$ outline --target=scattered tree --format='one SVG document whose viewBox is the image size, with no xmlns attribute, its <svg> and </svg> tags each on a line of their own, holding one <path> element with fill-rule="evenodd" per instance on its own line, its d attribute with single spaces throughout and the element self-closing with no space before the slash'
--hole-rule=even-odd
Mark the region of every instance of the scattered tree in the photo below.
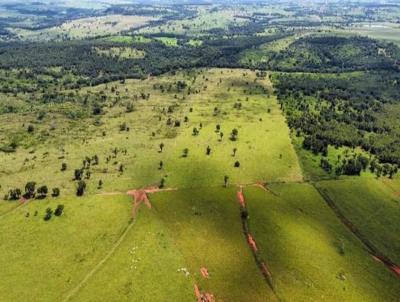
<svg viewBox="0 0 400 302">
<path fill-rule="evenodd" d="M 54 212 L 54 215 L 57 216 L 61 216 L 63 212 L 64 208 L 64 205 L 60 204 L 59 204 Z"/>
<path fill-rule="evenodd" d="M 226 188 L 228 183 L 229 177 L 225 175 L 224 178 L 224 188 L 225 186 Z"/>
<path fill-rule="evenodd" d="M 81 180 L 79 182 L 78 180 L 77 187 L 76 195 L 79 196 L 83 196 L 86 188 L 86 184 L 85 181 Z"/>
<path fill-rule="evenodd" d="M 57 187 L 56 187 L 52 189 L 52 197 L 58 197 L 60 194 L 60 189 Z"/>
</svg>

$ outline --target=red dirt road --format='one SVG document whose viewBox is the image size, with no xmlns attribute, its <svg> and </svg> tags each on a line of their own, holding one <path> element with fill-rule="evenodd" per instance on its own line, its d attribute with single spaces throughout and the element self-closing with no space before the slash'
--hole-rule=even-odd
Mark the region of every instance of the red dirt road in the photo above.
<svg viewBox="0 0 400 302">
<path fill-rule="evenodd" d="M 159 188 L 154 186 L 155 187 L 150 187 L 141 189 L 137 189 L 128 191 L 126 194 L 132 196 L 133 200 L 132 218 L 136 215 L 137 210 L 142 203 L 144 203 L 150 210 L 152 207 L 151 203 L 148 197 L 148 193 L 149 194 L 165 191 L 170 191 L 177 190 L 172 188 L 160 189 Z"/>
<path fill-rule="evenodd" d="M 257 252 L 258 249 L 255 241 L 251 234 L 248 234 L 247 238 L 248 242 L 248 243 L 253 251 L 256 252 Z"/>
<path fill-rule="evenodd" d="M 243 192 L 243 188 L 241 185 L 240 189 L 241 190 L 237 192 L 237 198 L 242 208 L 245 208 L 246 206 L 244 197 Z"/>
<path fill-rule="evenodd" d="M 197 285 L 195 283 L 194 288 L 195 295 L 196 297 L 198 302 L 215 302 L 215 300 L 214 296 L 210 293 L 204 292 L 206 293 L 202 293 Z"/>
<path fill-rule="evenodd" d="M 199 269 L 201 270 L 200 271 L 203 277 L 207 279 L 209 278 L 209 276 L 208 269 L 204 267 L 203 267 Z"/>
</svg>

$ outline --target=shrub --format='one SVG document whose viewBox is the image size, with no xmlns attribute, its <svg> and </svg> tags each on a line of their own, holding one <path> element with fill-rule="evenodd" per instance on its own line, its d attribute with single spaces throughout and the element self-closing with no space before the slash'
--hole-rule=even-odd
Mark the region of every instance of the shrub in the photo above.
<svg viewBox="0 0 400 302">
<path fill-rule="evenodd" d="M 56 187 L 52 189 L 52 196 L 54 197 L 58 197 L 60 194 L 60 189 L 57 187 Z"/>
<path fill-rule="evenodd" d="M 64 205 L 60 204 L 60 206 L 59 204 L 54 212 L 54 215 L 57 216 L 61 216 L 63 212 L 64 208 Z"/>
<path fill-rule="evenodd" d="M 86 184 L 85 181 L 81 180 L 78 183 L 76 194 L 78 196 L 83 196 L 86 188 Z"/>
<path fill-rule="evenodd" d="M 9 190 L 9 192 L 8 196 L 7 196 L 9 200 L 16 200 L 20 199 L 22 193 L 20 189 L 18 188 L 13 189 Z"/>
<path fill-rule="evenodd" d="M 25 196 L 26 198 L 30 198 L 34 196 L 35 192 L 36 184 L 36 182 L 31 181 L 29 182 L 25 185 Z"/>
<path fill-rule="evenodd" d="M 45 185 L 42 186 L 37 189 L 37 193 L 39 194 L 39 198 L 45 198 L 48 192 L 48 187 Z"/>
<path fill-rule="evenodd" d="M 46 211 L 46 213 L 44 217 L 44 220 L 47 221 L 51 219 L 53 212 L 51 209 L 52 208 L 47 208 Z"/>
</svg>

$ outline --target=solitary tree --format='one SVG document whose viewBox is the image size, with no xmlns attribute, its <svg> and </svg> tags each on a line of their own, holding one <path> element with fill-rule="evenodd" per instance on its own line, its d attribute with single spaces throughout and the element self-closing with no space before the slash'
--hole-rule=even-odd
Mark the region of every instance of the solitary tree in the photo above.
<svg viewBox="0 0 400 302">
<path fill-rule="evenodd" d="M 235 157 L 237 150 L 236 146 L 234 149 L 233 147 L 233 157 Z"/>
<path fill-rule="evenodd" d="M 183 150 L 183 157 L 187 157 L 188 156 L 189 150 L 190 149 L 186 148 Z"/>
<path fill-rule="evenodd" d="M 217 124 L 216 127 L 216 132 L 219 132 L 221 128 L 220 124 Z"/>
<path fill-rule="evenodd" d="M 47 208 L 46 211 L 46 213 L 44 219 L 46 221 L 50 220 L 52 216 L 53 212 L 51 208 Z"/>
<path fill-rule="evenodd" d="M 210 146 L 207 146 L 206 153 L 206 155 L 210 155 L 211 151 L 211 150 Z"/>
<path fill-rule="evenodd" d="M 48 192 L 48 187 L 45 185 L 42 186 L 37 189 L 37 193 L 39 194 L 39 198 L 45 198 Z"/>
<path fill-rule="evenodd" d="M 229 177 L 225 175 L 224 178 L 224 188 L 225 186 L 226 188 L 228 183 Z"/>
<path fill-rule="evenodd" d="M 61 167 L 61 171 L 65 171 L 67 168 L 67 164 L 66 163 L 62 163 Z"/>
<path fill-rule="evenodd" d="M 56 187 L 52 189 L 52 197 L 58 197 L 60 194 L 60 189 L 57 187 Z"/>
<path fill-rule="evenodd" d="M 36 182 L 30 181 L 32 182 L 28 182 L 25 186 L 25 196 L 26 198 L 30 198 L 34 196 L 35 192 L 36 184 Z"/>
<path fill-rule="evenodd" d="M 237 139 L 238 134 L 238 130 L 235 128 L 234 128 L 231 133 L 230 138 L 232 141 L 236 141 Z"/>
<path fill-rule="evenodd" d="M 63 212 L 64 208 L 64 205 L 60 204 L 60 206 L 59 204 L 54 212 L 54 215 L 57 216 L 61 216 Z"/>
<path fill-rule="evenodd" d="M 240 166 L 240 162 L 238 161 L 237 160 L 234 164 L 235 169 L 236 168 L 239 168 Z"/>
<path fill-rule="evenodd" d="M 84 193 L 86 188 L 86 184 L 85 181 L 81 180 L 78 183 L 76 194 L 78 196 L 83 196 Z"/>
<path fill-rule="evenodd" d="M 82 178 L 83 169 L 75 169 L 74 174 L 74 180 L 81 180 Z"/>
<path fill-rule="evenodd" d="M 164 143 L 160 143 L 159 148 L 160 148 L 160 152 L 162 152 L 164 147 Z"/>
<path fill-rule="evenodd" d="M 163 167 L 163 161 L 160 161 L 159 164 L 159 169 L 161 170 Z"/>
<path fill-rule="evenodd" d="M 159 187 L 160 189 L 164 187 L 165 185 L 165 180 L 163 177 L 160 181 Z"/>
<path fill-rule="evenodd" d="M 34 126 L 33 125 L 29 125 L 27 129 L 28 134 L 29 133 L 33 133 L 34 131 Z"/>
</svg>

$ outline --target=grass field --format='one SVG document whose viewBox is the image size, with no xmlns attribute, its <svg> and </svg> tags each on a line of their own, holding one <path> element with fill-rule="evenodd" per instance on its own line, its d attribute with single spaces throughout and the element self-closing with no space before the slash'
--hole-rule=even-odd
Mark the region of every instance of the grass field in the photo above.
<svg viewBox="0 0 400 302">
<path fill-rule="evenodd" d="M 281 301 L 396 301 L 400 292 L 397 279 L 383 264 L 376 262 L 360 243 L 340 222 L 314 188 L 309 184 L 269 185 L 270 192 L 264 192 L 257 188 L 249 188 L 245 190 L 249 215 L 250 230 L 253 234 L 257 242 L 262 256 L 266 261 L 272 274 L 275 289 Z"/>
<path fill-rule="evenodd" d="M 193 288 L 194 284 L 192 275 L 186 276 L 185 272 L 177 270 L 186 267 L 186 261 L 174 241 L 173 233 L 168 230 L 160 220 L 155 210 L 150 210 L 143 206 L 139 211 L 131 229 L 117 250 L 110 258 L 82 287 L 76 294 L 71 297 L 70 301 L 194 301 L 194 295 Z"/>
<path fill-rule="evenodd" d="M 117 58 L 122 59 L 139 59 L 144 57 L 145 56 L 145 52 L 143 51 L 128 47 L 113 47 L 105 49 L 97 47 L 96 46 L 95 50 L 99 55 L 104 56 Z"/>
<path fill-rule="evenodd" d="M 255 263 L 242 231 L 239 209 L 239 205 L 236 200 L 235 189 L 207 189 L 182 190 L 175 192 L 165 192 L 156 194 L 152 199 L 154 210 L 163 222 L 167 230 L 173 234 L 176 246 L 185 259 L 189 270 L 193 275 L 194 279 L 202 290 L 213 293 L 217 301 L 275 301 L 274 295 L 264 280 Z M 200 267 L 206 267 L 209 272 L 209 279 L 204 279 L 200 273 Z"/>
<path fill-rule="evenodd" d="M 161 42 L 167 46 L 170 46 L 174 47 L 178 46 L 178 40 L 176 38 L 166 37 L 159 37 L 155 38 L 155 39 Z"/>
<path fill-rule="evenodd" d="M 400 231 L 400 227 L 398 224 L 398 218 L 400 214 L 400 199 L 398 181 L 386 179 L 379 180 L 373 179 L 351 179 L 340 181 L 326 181 L 318 183 L 318 187 L 325 191 L 340 209 L 344 214 L 359 230 L 365 236 L 384 254 L 397 264 L 400 263 L 400 239 L 398 235 Z"/>
<path fill-rule="evenodd" d="M 130 198 L 123 196 L 92 196 L 81 199 L 70 197 L 61 199 L 33 201 L 5 215 L 0 217 L 1 244 L 0 249 L 0 264 L 2 268 L 2 275 L 0 284 L 1 300 L 6 301 L 26 300 L 37 301 L 59 301 L 80 282 L 91 268 L 98 263 L 115 243 L 130 221 Z M 64 214 L 59 217 L 53 216 L 50 221 L 43 221 L 46 208 L 50 207 L 54 210 L 58 204 L 65 204 Z"/>
<path fill-rule="evenodd" d="M 205 34 L 208 30 L 217 29 L 226 29 L 230 25 L 234 25 L 243 24 L 247 22 L 246 20 L 234 17 L 243 12 L 239 8 L 227 10 L 217 10 L 211 11 L 213 7 L 199 6 L 194 8 L 198 14 L 194 18 L 179 20 L 171 20 L 162 25 L 143 28 L 135 31 L 139 33 L 163 33 L 186 34 L 197 36 Z"/>
<path fill-rule="evenodd" d="M 92 17 L 78 19 L 66 22 L 60 25 L 40 30 L 12 29 L 13 33 L 17 34 L 20 39 L 29 41 L 38 40 L 42 41 L 51 40 L 76 39 L 80 39 L 113 34 L 117 34 L 124 31 L 147 24 L 150 21 L 155 19 L 146 16 L 124 15 L 106 15 L 108 16 Z"/>
<path fill-rule="evenodd" d="M 398 24 L 390 23 L 375 23 L 377 24 L 371 23 L 373 24 L 359 24 L 347 30 L 354 33 L 358 33 L 358 34 L 367 36 L 371 38 L 383 40 L 395 43 L 399 45 L 400 43 L 400 27 Z"/>
<path fill-rule="evenodd" d="M 35 113 L 29 113 L 23 117 L 16 114 L 7 116 L 13 118 L 13 123 L 7 122 L 5 132 L 23 140 L 25 148 L 19 148 L 16 153 L 0 153 L 0 160 L 3 164 L 0 174 L 1 194 L 6 194 L 9 189 L 16 187 L 23 188 L 28 181 L 35 181 L 39 185 L 45 184 L 50 188 L 59 186 L 62 195 L 75 192 L 74 169 L 80 168 L 85 157 L 99 156 L 99 165 L 91 167 L 91 178 L 86 180 L 88 193 L 117 191 L 125 192 L 129 189 L 160 183 L 163 177 L 167 187 L 198 187 L 219 186 L 223 184 L 225 175 L 229 177 L 229 183 L 252 183 L 262 181 L 299 181 L 303 177 L 289 137 L 289 131 L 275 98 L 270 92 L 271 84 L 266 78 L 256 78 L 255 73 L 243 70 L 211 69 L 181 73 L 143 80 L 127 80 L 125 84 L 115 83 L 83 89 L 78 94 L 96 97 L 103 91 L 107 96 L 103 115 L 76 121 L 49 110 L 44 120 L 37 121 Z M 185 81 L 188 86 L 180 92 L 176 87 L 177 81 Z M 31 123 L 35 126 L 35 132 L 31 135 L 26 132 L 26 126 Z M 230 133 L 235 128 L 239 131 L 236 141 L 230 140 Z M 135 109 L 127 114 L 125 106 L 131 102 Z M 130 131 L 121 131 L 120 126 L 125 122 Z M 101 190 L 96 189 L 100 178 L 104 184 Z M 150 95 L 147 101 L 140 98 L 141 93 Z M 62 162 L 67 164 L 67 171 L 61 171 Z M 180 120 L 180 127 L 173 127 L 176 120 Z M 188 149 L 188 157 L 183 157 L 184 148 Z M 193 136 L 193 128 L 198 128 L 198 135 Z M 118 170 L 121 164 L 125 165 L 123 173 Z M 205 155 L 208 145 L 211 149 L 210 155 Z M 160 143 L 164 144 L 163 152 L 159 152 Z M 240 167 L 233 167 L 236 161 L 240 162 Z M 163 168 L 159 169 L 159 162 L 163 160 Z M 119 151 L 117 155 L 112 152 L 116 147 Z M 166 125 L 169 118 L 173 125 Z M 233 157 L 234 148 L 238 149 Z M 221 129 L 216 131 L 218 123 Z"/>
</svg>

